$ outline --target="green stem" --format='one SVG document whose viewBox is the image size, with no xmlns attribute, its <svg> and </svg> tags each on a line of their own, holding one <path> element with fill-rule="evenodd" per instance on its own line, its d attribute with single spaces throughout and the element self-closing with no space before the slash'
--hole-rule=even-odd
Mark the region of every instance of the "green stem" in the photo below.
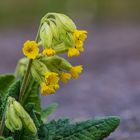
<svg viewBox="0 0 140 140">
<path fill-rule="evenodd" d="M 0 125 L 0 136 L 4 135 L 3 134 L 5 123 L 5 114 L 7 106 L 7 102 L 6 100 L 5 107 L 3 113 L 2 119 Z"/>
<path fill-rule="evenodd" d="M 25 74 L 21 87 L 19 97 L 19 102 L 21 102 L 26 89 L 28 82 L 30 74 L 30 71 L 33 60 L 31 59 L 30 58 L 29 63 Z"/>
<path fill-rule="evenodd" d="M 21 104 L 22 100 L 22 99 L 26 90 L 28 84 L 30 73 L 31 67 L 33 60 L 31 59 L 30 58 L 29 63 L 25 74 L 21 87 L 19 97 L 19 101 Z M 35 42 L 38 42 L 39 38 L 39 32 L 41 27 L 41 23 L 40 25 L 36 36 Z"/>
<path fill-rule="evenodd" d="M 19 101 L 21 104 L 22 100 L 22 99 L 26 90 L 28 83 L 30 75 L 31 66 L 33 61 L 34 60 L 30 59 L 28 64 L 26 72 L 21 86 L 19 97 Z M 6 101 L 6 105 L 4 109 L 2 119 L 0 123 L 0 136 L 4 135 L 3 134 L 3 132 L 5 125 L 5 115 L 7 103 Z M 41 23 L 40 25 L 37 33 L 36 40 L 34 41 L 38 42 L 39 38 L 39 32 L 41 27 Z"/>
<path fill-rule="evenodd" d="M 30 92 L 28 92 L 32 90 L 31 89 L 34 83 L 34 81 L 31 81 L 30 83 L 31 85 L 28 89 L 23 99 L 22 98 L 22 103 L 23 105 L 29 96 Z"/>
</svg>

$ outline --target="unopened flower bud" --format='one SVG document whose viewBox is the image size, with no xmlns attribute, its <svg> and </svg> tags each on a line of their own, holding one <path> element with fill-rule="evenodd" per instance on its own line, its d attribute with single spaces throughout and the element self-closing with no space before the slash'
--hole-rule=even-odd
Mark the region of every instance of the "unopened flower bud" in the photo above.
<svg viewBox="0 0 140 140">
<path fill-rule="evenodd" d="M 53 21 L 49 21 L 50 25 L 50 28 L 53 36 L 57 41 L 59 38 L 59 33 L 58 28 L 54 22 Z"/>
<path fill-rule="evenodd" d="M 72 65 L 65 59 L 61 57 L 57 56 L 53 56 L 48 58 L 46 57 L 42 58 L 41 60 L 44 64 L 49 65 L 55 66 L 56 69 L 60 69 L 68 71 L 71 69 Z M 49 69 L 49 66 L 48 67 Z"/>
<path fill-rule="evenodd" d="M 33 134 L 36 135 L 37 131 L 36 127 L 31 117 L 30 116 L 24 109 L 21 105 L 19 105 L 21 104 L 16 101 L 14 101 L 13 104 L 15 111 L 22 120 L 23 124 L 25 127 L 26 128 Z"/>
<path fill-rule="evenodd" d="M 65 29 L 66 30 L 72 32 L 76 29 L 76 26 L 72 20 L 67 16 L 63 14 L 56 14 L 58 13 L 54 14 L 60 21 L 63 25 Z"/>
<path fill-rule="evenodd" d="M 6 108 L 5 120 L 5 124 L 7 128 L 13 132 L 16 130 L 21 130 L 22 128 L 22 122 L 19 116 L 16 114 L 13 104 L 14 99 L 10 97 L 8 99 L 8 104 Z"/>
<path fill-rule="evenodd" d="M 42 76 L 47 72 L 45 71 L 49 71 L 48 70 L 45 64 L 38 60 L 34 60 L 32 64 L 31 73 L 33 77 L 38 83 L 42 83 Z"/>
<path fill-rule="evenodd" d="M 41 27 L 40 32 L 40 38 L 42 42 L 44 48 L 51 47 L 52 43 L 52 39 L 53 37 L 51 29 L 49 25 L 48 25 L 45 21 Z"/>
</svg>

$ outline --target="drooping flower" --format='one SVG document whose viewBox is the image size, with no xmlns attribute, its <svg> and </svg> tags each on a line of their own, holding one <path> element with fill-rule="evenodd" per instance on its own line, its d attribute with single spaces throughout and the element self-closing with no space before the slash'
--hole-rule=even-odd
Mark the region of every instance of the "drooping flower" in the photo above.
<svg viewBox="0 0 140 140">
<path fill-rule="evenodd" d="M 53 72 L 46 72 L 45 75 L 45 80 L 48 86 L 49 85 L 53 85 L 58 84 L 59 78 L 57 73 Z"/>
<path fill-rule="evenodd" d="M 67 73 L 61 72 L 60 76 L 62 83 L 66 84 L 71 78 L 71 74 Z"/>
<path fill-rule="evenodd" d="M 59 88 L 59 83 L 58 85 L 59 78 L 57 73 L 51 72 L 46 72 L 45 77 L 45 82 L 41 83 L 41 91 L 42 95 L 52 94 L 53 93 Z"/>
<path fill-rule="evenodd" d="M 78 50 L 75 48 L 69 48 L 68 51 L 68 57 L 79 56 L 80 53 L 79 50 Z"/>
<path fill-rule="evenodd" d="M 23 47 L 22 50 L 24 55 L 30 59 L 35 59 L 39 53 L 39 50 L 38 45 L 35 41 L 31 41 L 29 40 L 25 42 Z"/>
<path fill-rule="evenodd" d="M 51 87 L 47 85 L 45 84 L 47 83 L 42 83 L 41 86 L 41 94 L 44 95 L 51 94 L 55 92 L 55 91 L 56 90 Z"/>
<path fill-rule="evenodd" d="M 77 79 L 78 78 L 80 73 L 81 73 L 83 69 L 82 65 L 78 65 L 80 66 L 75 66 L 70 69 L 71 76 L 75 79 Z"/>
<path fill-rule="evenodd" d="M 87 37 L 87 31 L 83 30 L 75 30 L 73 34 L 73 36 L 76 47 L 79 51 L 83 51 L 84 50 L 83 46 L 84 42 Z"/>
<path fill-rule="evenodd" d="M 54 56 L 56 53 L 54 49 L 50 48 L 47 48 L 43 50 L 43 55 L 50 56 Z"/>
<path fill-rule="evenodd" d="M 50 85 L 50 87 L 54 89 L 56 92 L 57 88 L 58 90 L 60 86 L 59 85 L 59 84 L 53 84 L 55 85 Z"/>
</svg>

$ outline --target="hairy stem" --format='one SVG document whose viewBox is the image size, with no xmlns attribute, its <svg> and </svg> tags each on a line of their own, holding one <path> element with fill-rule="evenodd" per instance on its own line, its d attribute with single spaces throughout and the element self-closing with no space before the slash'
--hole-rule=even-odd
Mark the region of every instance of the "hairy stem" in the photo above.
<svg viewBox="0 0 140 140">
<path fill-rule="evenodd" d="M 20 91 L 19 98 L 19 102 L 23 101 L 22 100 L 22 98 L 25 92 L 28 82 L 30 74 L 30 71 L 33 60 L 31 60 L 33 59 L 29 60 L 28 66 L 23 80 Z"/>
<path fill-rule="evenodd" d="M 19 97 L 19 101 L 21 104 L 22 100 L 22 99 L 26 90 L 28 83 L 30 75 L 31 67 L 33 61 L 34 60 L 30 59 L 28 64 L 26 72 L 21 86 Z M 6 104 L 6 105 L 3 112 L 2 119 L 0 123 L 0 136 L 4 135 L 3 134 L 4 129 L 5 125 L 5 115 L 7 103 Z M 36 40 L 34 41 L 38 42 L 39 40 L 39 32 L 41 27 L 41 23 L 40 25 L 36 36 Z M 41 43 L 40 41 L 39 46 Z"/>
<path fill-rule="evenodd" d="M 26 72 L 21 86 L 19 97 L 19 101 L 21 104 L 22 100 L 22 99 L 26 90 L 28 83 L 30 75 L 31 67 L 33 61 L 31 58 L 29 61 L 29 64 L 28 64 Z M 41 23 L 40 25 L 36 36 L 35 42 L 38 42 L 39 38 L 39 32 L 41 27 Z"/>
</svg>

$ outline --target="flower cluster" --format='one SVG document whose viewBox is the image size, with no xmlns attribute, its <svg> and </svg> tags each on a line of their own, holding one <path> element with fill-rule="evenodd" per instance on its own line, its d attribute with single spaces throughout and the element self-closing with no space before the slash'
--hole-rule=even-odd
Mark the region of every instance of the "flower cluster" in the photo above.
<svg viewBox="0 0 140 140">
<path fill-rule="evenodd" d="M 72 20 L 68 17 L 66 15 L 55 13 L 48 13 L 42 20 L 42 25 L 40 31 L 40 41 L 41 41 L 44 48 L 43 54 L 48 56 L 52 56 L 58 53 L 67 52 L 68 52 L 68 57 L 71 57 L 80 55 L 80 51 L 81 52 L 84 50 L 83 45 L 84 47 L 84 42 L 87 37 L 87 31 L 83 30 L 77 30 L 76 26 Z"/>
<path fill-rule="evenodd" d="M 23 48 L 23 52 L 26 57 L 33 60 L 31 70 L 32 77 L 39 83 L 41 87 L 41 91 L 42 95 L 45 95 L 54 93 L 59 87 L 59 80 L 63 83 L 67 83 L 71 78 L 75 78 L 74 79 L 78 78 L 83 69 L 81 65 L 76 66 L 72 66 L 67 60 L 63 58 L 58 56 L 57 54 L 64 53 L 66 52 L 68 55 L 68 57 L 79 56 L 81 51 L 82 53 L 84 50 L 84 42 L 87 37 L 87 31 L 83 30 L 77 30 L 77 29 L 74 23 L 70 18 L 65 15 L 56 13 L 48 13 L 47 15 L 42 18 L 41 23 L 39 30 L 39 35 L 36 41 L 29 41 L 29 40 L 24 44 Z M 43 51 L 39 53 L 39 47 L 43 47 Z"/>
</svg>

